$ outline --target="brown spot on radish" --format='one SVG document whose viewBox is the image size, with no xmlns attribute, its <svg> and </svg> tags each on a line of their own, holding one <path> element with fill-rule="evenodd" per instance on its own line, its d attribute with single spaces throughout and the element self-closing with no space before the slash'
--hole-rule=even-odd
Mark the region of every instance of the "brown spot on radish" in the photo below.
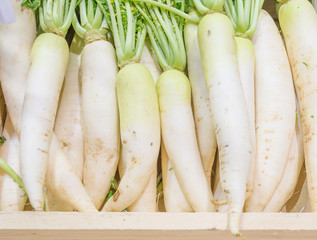
<svg viewBox="0 0 317 240">
<path fill-rule="evenodd" d="M 261 187 L 261 184 L 258 184 L 259 187 Z"/>
<path fill-rule="evenodd" d="M 208 30 L 207 33 L 208 38 L 211 34 L 211 30 Z"/>
<path fill-rule="evenodd" d="M 153 146 L 153 142 L 152 143 L 151 141 L 150 146 Z"/>
<path fill-rule="evenodd" d="M 38 148 L 36 149 L 43 153 L 48 154 L 48 151 Z"/>
<path fill-rule="evenodd" d="M 113 197 L 112 197 L 114 202 L 117 201 L 117 200 L 120 195 L 120 190 L 118 190 L 114 193 Z"/>
<path fill-rule="evenodd" d="M 266 161 L 268 158 L 268 156 L 265 156 Z"/>
<path fill-rule="evenodd" d="M 133 165 L 137 163 L 136 159 L 133 155 L 131 162 Z"/>
<path fill-rule="evenodd" d="M 229 145 L 228 144 L 223 147 L 228 147 Z"/>
<path fill-rule="evenodd" d="M 197 122 L 200 122 L 203 118 L 202 117 L 198 117 L 197 120 Z"/>
<path fill-rule="evenodd" d="M 269 151 L 269 148 L 266 148 L 266 151 Z"/>
<path fill-rule="evenodd" d="M 113 157 L 114 159 L 114 154 L 112 154 L 107 158 L 107 162 L 112 162 Z"/>
<path fill-rule="evenodd" d="M 136 131 L 134 131 L 131 133 L 135 136 L 136 135 Z"/>
<path fill-rule="evenodd" d="M 128 142 L 125 140 L 123 140 L 123 144 L 126 144 Z"/>
</svg>

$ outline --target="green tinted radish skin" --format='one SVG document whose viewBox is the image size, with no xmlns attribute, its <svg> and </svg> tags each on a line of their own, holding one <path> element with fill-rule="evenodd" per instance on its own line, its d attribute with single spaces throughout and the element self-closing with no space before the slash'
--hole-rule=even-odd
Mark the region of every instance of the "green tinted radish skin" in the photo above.
<svg viewBox="0 0 317 240">
<path fill-rule="evenodd" d="M 54 130 L 56 136 L 61 144 L 61 146 L 66 155 L 74 169 L 77 173 L 80 179 L 82 179 L 84 161 L 83 152 L 83 130 L 81 124 L 80 90 L 79 76 L 80 58 L 81 60 L 80 54 L 70 52 L 68 65 L 63 87 L 62 89 L 59 106 L 56 118 Z"/>
<path fill-rule="evenodd" d="M 36 211 L 43 211 L 44 200 L 43 189 L 48 162 L 48 152 L 51 140 L 59 98 L 59 95 L 65 75 L 69 56 L 69 51 L 67 43 L 65 39 L 52 33 L 44 33 L 36 39 L 32 48 L 31 57 L 31 66 L 29 71 L 22 113 L 20 141 L 20 149 L 21 175 L 32 206 Z"/>
<path fill-rule="evenodd" d="M 197 36 L 198 25 L 193 23 L 187 22 L 184 28 L 184 37 L 186 49 L 187 57 L 187 61 L 188 75 L 191 85 L 192 94 L 193 100 L 193 107 L 195 124 L 199 149 L 201 158 L 203 165 L 204 171 L 209 183 L 210 183 L 212 167 L 214 161 L 217 145 L 216 138 L 212 121 L 212 116 L 210 106 L 210 102 L 207 88 L 203 73 L 198 41 Z"/>
<path fill-rule="evenodd" d="M 282 179 L 287 162 L 294 134 L 296 115 L 295 95 L 294 90 L 291 71 L 287 55 L 282 39 L 276 26 L 273 20 L 269 14 L 262 10 L 260 14 L 256 32 L 253 36 L 252 41 L 254 45 L 256 60 L 256 74 L 255 78 L 256 84 L 256 141 L 257 145 L 256 162 L 254 185 L 254 191 L 250 198 L 246 203 L 246 211 L 262 211 L 270 200 Z"/>
<path fill-rule="evenodd" d="M 162 174 L 164 201 L 166 212 L 193 212 L 193 210 L 191 206 L 184 195 L 184 194 L 179 184 L 170 161 L 167 154 L 163 141 L 162 140 L 161 147 L 161 158 Z"/>
<path fill-rule="evenodd" d="M 287 164 L 284 173 L 283 177 L 279 185 L 269 202 L 264 209 L 265 212 L 279 212 L 287 201 L 289 200 L 293 193 L 295 189 L 304 161 L 304 151 L 303 144 L 302 133 L 299 122 L 297 122 L 295 131 L 290 151 Z"/>
<path fill-rule="evenodd" d="M 36 37 L 36 26 L 34 12 L 28 8 L 21 8 L 22 0 L 10 0 L 15 13 L 16 18 L 16 22 L 6 25 L 0 24 L 0 77 L 1 85 L 7 107 L 7 110 L 10 115 L 13 126 L 16 132 L 20 135 L 20 123 L 25 90 L 27 77 L 30 66 L 31 60 L 30 56 L 32 47 Z"/>
<path fill-rule="evenodd" d="M 166 70 L 159 78 L 157 85 L 157 89 L 159 100 L 161 119 L 162 136 L 165 146 L 166 151 L 174 171 L 179 184 L 184 194 L 194 211 L 199 212 L 208 212 L 215 211 L 215 207 L 212 202 L 213 198 L 211 190 L 203 169 L 197 142 L 196 137 L 194 121 L 191 106 L 191 91 L 189 81 L 185 74 L 177 70 Z"/>
<path fill-rule="evenodd" d="M 203 17 L 199 24 L 198 33 L 198 38 L 203 69 L 209 95 L 214 126 L 218 144 L 220 164 L 220 178 L 221 186 L 224 190 L 229 207 L 229 228 L 233 234 L 239 235 L 239 224 L 246 195 L 246 186 L 248 181 L 250 166 L 252 159 L 252 149 L 247 106 L 242 85 L 240 79 L 236 54 L 233 25 L 230 20 L 226 15 L 219 13 L 212 13 Z"/>
<path fill-rule="evenodd" d="M 27 198 L 27 196 L 23 190 L 18 185 L 8 174 L 3 174 L 2 185 L 0 189 L 0 211 L 23 211 Z M 9 115 L 7 115 L 3 133 L 2 134 L 6 139 L 5 143 L 1 146 L 0 151 L 0 155 L 4 161 L 6 161 L 9 166 L 19 175 L 20 175 L 19 147 L 19 140 L 18 136 L 15 132 L 10 119 Z"/>
<path fill-rule="evenodd" d="M 130 206 L 128 207 L 128 211 L 133 212 L 156 212 L 157 208 L 156 200 L 157 191 L 156 189 L 157 185 L 156 180 L 157 182 L 157 170 L 156 168 L 153 172 L 149 182 L 147 186 L 140 197 Z M 157 65 L 156 59 L 151 55 L 150 48 L 149 50 L 150 46 L 145 44 L 142 53 L 140 61 L 141 65 L 142 64 L 149 69 L 153 78 L 155 85 L 161 73 L 161 70 L 159 65 Z M 123 176 L 123 174 L 119 175 Z"/>
<path fill-rule="evenodd" d="M 81 97 L 82 105 L 84 136 L 84 147 L 85 161 L 83 182 L 89 195 L 97 209 L 100 208 L 110 188 L 110 180 L 115 174 L 118 162 L 118 137 L 119 125 L 115 84 L 116 85 L 117 68 L 115 52 L 113 46 L 108 42 L 104 40 L 100 40 L 87 44 L 82 51 L 81 66 L 82 95 Z"/>
<path fill-rule="evenodd" d="M 117 76 L 116 84 L 120 121 L 120 129 L 122 149 L 122 156 L 124 162 L 127 162 L 126 170 L 115 193 L 105 204 L 103 211 L 121 211 L 129 206 L 139 198 L 147 185 L 156 166 L 160 145 L 160 122 L 158 101 L 153 78 L 150 72 L 143 64 L 131 63 L 120 70 Z"/>
<path fill-rule="evenodd" d="M 299 105 L 301 124 L 303 131 L 303 138 L 307 181 L 310 203 L 312 211 L 317 211 L 317 134 L 317 108 L 316 104 L 317 98 L 317 47 L 316 43 L 317 35 L 317 15 L 313 7 L 309 1 L 303 0 L 292 0 L 282 5 L 279 11 L 279 20 L 284 38 L 293 75 Z"/>
<path fill-rule="evenodd" d="M 255 93 L 254 87 L 255 61 L 255 57 L 254 48 L 252 42 L 248 39 L 240 37 L 235 37 L 236 48 L 237 56 L 240 78 L 244 92 L 245 97 L 248 111 L 249 122 L 252 151 L 252 162 L 251 162 L 249 178 L 247 188 L 247 194 L 246 198 L 250 197 L 253 191 L 254 185 L 254 179 L 255 159 L 256 147 L 255 124 Z"/>
</svg>

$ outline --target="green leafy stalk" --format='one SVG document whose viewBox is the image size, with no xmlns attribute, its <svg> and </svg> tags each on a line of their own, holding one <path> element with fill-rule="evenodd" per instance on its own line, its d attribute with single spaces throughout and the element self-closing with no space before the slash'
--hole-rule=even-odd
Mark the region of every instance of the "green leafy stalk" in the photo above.
<svg viewBox="0 0 317 240">
<path fill-rule="evenodd" d="M 113 176 L 110 181 L 110 185 L 111 187 L 106 197 L 106 201 L 108 201 L 113 195 L 117 189 L 118 187 L 118 183 L 117 181 Z"/>
<path fill-rule="evenodd" d="M 136 6 L 143 17 L 146 21 L 146 25 L 148 30 L 148 34 L 153 48 L 156 54 L 158 60 L 163 70 L 173 69 L 177 69 L 183 72 L 186 66 L 186 56 L 183 38 L 184 19 L 170 11 L 170 8 L 175 9 L 183 13 L 185 8 L 185 2 L 183 1 L 179 2 L 180 4 L 176 6 L 180 9 L 171 6 L 171 0 L 166 0 L 166 2 L 156 2 L 165 6 L 169 6 L 171 7 L 163 8 L 155 4 L 152 4 L 153 1 L 145 3 L 140 1 Z"/>
<path fill-rule="evenodd" d="M 205 15 L 211 12 L 222 12 L 225 0 L 193 0 L 195 7 L 200 15 Z"/>
<path fill-rule="evenodd" d="M 108 24 L 113 36 L 118 62 L 119 67 L 121 68 L 127 64 L 133 62 L 139 62 L 142 52 L 145 40 L 146 34 L 146 29 L 143 18 L 140 14 L 136 9 L 133 3 L 127 1 L 121 0 L 96 0 L 97 3 L 107 20 Z"/>
<path fill-rule="evenodd" d="M 191 16 L 186 13 L 185 12 L 178 9 L 174 7 L 170 4 L 168 4 L 160 2 L 153 0 L 131 0 L 129 1 L 136 2 L 142 2 L 146 3 L 150 5 L 156 6 L 162 9 L 164 9 L 181 17 L 184 18 L 184 19 L 194 23 L 199 23 L 199 22 L 201 18 L 196 16 Z"/>
<path fill-rule="evenodd" d="M 23 182 L 19 175 L 5 162 L 1 157 L 0 160 L 0 168 L 2 168 L 18 185 L 25 193 L 26 195 L 26 193 Z"/>
<path fill-rule="evenodd" d="M 262 7 L 264 0 L 225 0 L 224 8 L 226 13 L 231 20 L 234 26 L 237 36 L 242 36 L 247 38 L 251 38 L 254 33 L 256 29 L 258 19 L 260 11 Z"/>
<path fill-rule="evenodd" d="M 80 38 L 85 39 L 86 44 L 100 39 L 106 39 L 106 35 L 108 31 L 108 25 L 105 17 L 102 12 L 100 8 L 97 4 L 95 0 L 82 0 L 79 5 L 80 21 L 75 13 L 73 16 L 72 23 L 75 31 Z"/>
<path fill-rule="evenodd" d="M 26 6 L 34 10 L 35 12 L 38 9 L 41 4 L 41 0 L 23 0 L 21 6 Z"/>
<path fill-rule="evenodd" d="M 27 6 L 35 11 L 39 11 L 39 17 L 41 29 L 45 32 L 51 32 L 61 36 L 65 37 L 69 28 L 70 27 L 77 3 L 77 0 L 23 0 L 22 6 Z"/>
</svg>

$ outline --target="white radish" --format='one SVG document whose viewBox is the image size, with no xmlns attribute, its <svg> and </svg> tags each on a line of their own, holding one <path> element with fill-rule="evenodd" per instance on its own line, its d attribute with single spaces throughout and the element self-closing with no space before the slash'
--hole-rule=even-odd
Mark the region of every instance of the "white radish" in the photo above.
<svg viewBox="0 0 317 240">
<path fill-rule="evenodd" d="M 217 146 L 216 138 L 212 121 L 212 115 L 210 107 L 210 102 L 207 88 L 203 73 L 198 41 L 197 36 L 198 25 L 190 22 L 186 22 L 184 29 L 184 37 L 186 49 L 187 57 L 188 78 L 189 78 L 191 84 L 193 107 L 195 124 L 198 144 L 199 149 L 202 162 L 207 180 L 209 184 L 211 181 L 211 174 Z"/>
<path fill-rule="evenodd" d="M 248 109 L 249 125 L 251 142 L 252 150 L 252 158 L 247 188 L 246 199 L 250 197 L 253 191 L 254 187 L 254 177 L 255 163 L 256 147 L 255 124 L 255 86 L 254 82 L 255 70 L 255 57 L 254 48 L 252 43 L 249 39 L 240 37 L 235 37 L 236 48 L 237 56 L 240 78 L 242 85 L 246 101 L 247 109 Z"/>
<path fill-rule="evenodd" d="M 160 75 L 157 85 L 157 90 L 159 99 L 161 118 L 162 137 L 168 157 L 171 162 L 172 167 L 181 188 L 184 194 L 194 211 L 199 212 L 204 212 L 215 211 L 215 207 L 213 204 L 213 198 L 210 186 L 205 175 L 200 156 L 196 137 L 194 121 L 191 106 L 191 91 L 189 81 L 185 74 L 177 70 L 169 70 Z"/>
<path fill-rule="evenodd" d="M 81 181 L 82 177 L 84 161 L 83 146 L 83 132 L 81 124 L 80 90 L 81 86 L 79 79 L 80 57 L 84 42 L 75 34 L 70 47 L 70 55 L 65 78 L 61 94 L 60 101 L 55 123 L 54 131 L 60 143 L 61 147 L 65 153 L 75 171 Z M 47 190 L 46 193 L 46 201 L 45 203 L 46 211 L 72 211 L 73 207 L 64 203 L 58 196 L 54 195 L 51 191 Z"/>
<path fill-rule="evenodd" d="M 301 122 L 297 122 L 296 127 L 289 155 L 287 164 L 281 181 L 277 188 L 272 197 L 264 209 L 265 212 L 276 212 L 280 211 L 285 203 L 291 198 L 297 183 L 304 161 L 304 154 L 302 134 L 300 123 Z"/>
<path fill-rule="evenodd" d="M 229 208 L 229 228 L 233 234 L 239 235 L 239 225 L 246 196 L 246 189 L 252 157 L 252 149 L 247 106 L 239 74 L 234 37 L 234 31 L 233 26 L 229 18 L 223 14 L 219 13 L 212 13 L 204 16 L 199 23 L 198 36 L 201 58 L 205 78 L 207 85 L 213 118 L 213 122 L 217 139 L 219 153 L 220 167 L 220 177 L 221 187 L 223 188 Z"/>
<path fill-rule="evenodd" d="M 213 188 L 213 192 L 217 210 L 219 212 L 229 212 L 229 207 L 227 203 L 225 194 L 221 186 L 220 181 L 220 173 L 219 164 L 220 166 L 219 159 L 219 154 L 217 154 L 216 159 L 216 168 L 214 184 Z"/>
<path fill-rule="evenodd" d="M 82 47 L 83 41 L 81 41 L 77 35 L 75 35 L 70 48 L 69 60 L 63 87 L 61 92 L 60 101 L 57 113 L 54 130 L 56 136 L 61 144 L 61 146 L 74 169 L 77 173 L 80 179 L 82 179 L 84 161 L 83 150 L 83 130 L 81 124 L 81 118 L 80 95 L 81 84 L 79 80 L 79 72 L 81 55 L 80 55 Z"/>
<path fill-rule="evenodd" d="M 24 191 L 8 174 L 3 174 L 2 185 L 0 189 L 0 211 L 23 211 L 27 198 L 27 196 Z M 19 176 L 20 172 L 19 149 L 19 140 L 18 136 L 15 132 L 10 119 L 9 115 L 7 115 L 5 126 L 4 128 L 3 135 L 6 139 L 6 140 L 0 149 L 0 156 Z"/>
<path fill-rule="evenodd" d="M 7 110 L 11 118 L 12 124 L 16 132 L 20 135 L 20 124 L 26 81 L 31 61 L 30 55 L 33 44 L 36 37 L 36 25 L 34 13 L 31 9 L 25 7 L 21 7 L 22 0 L 11 0 L 11 3 L 14 9 L 16 20 L 15 22 L 7 25 L 0 24 L 0 77 L 1 85 L 7 107 Z"/>
<path fill-rule="evenodd" d="M 164 199 L 164 203 L 166 211 L 167 212 L 193 212 L 193 210 L 191 206 L 187 200 L 179 184 L 172 166 L 167 154 L 167 153 L 164 145 L 162 141 L 161 148 L 161 155 L 162 173 L 163 189 Z"/>
<path fill-rule="evenodd" d="M 138 199 L 146 187 L 156 166 L 160 144 L 160 122 L 157 96 L 153 79 L 148 69 L 143 64 L 129 64 L 120 70 L 117 76 L 117 81 L 116 85 L 120 118 L 120 126 L 122 149 L 122 154 L 123 162 L 127 162 L 126 170 L 115 193 L 105 204 L 103 211 L 121 211 L 132 204 L 136 200 Z"/>
<path fill-rule="evenodd" d="M 49 164 L 46 179 L 47 188 L 63 202 L 72 206 L 76 210 L 83 212 L 97 212 L 97 210 L 94 206 L 92 202 L 89 198 L 86 191 L 83 191 L 83 187 L 82 183 L 78 180 L 79 178 L 76 171 L 72 167 L 70 163 L 66 157 L 63 151 L 59 146 L 59 143 L 54 134 L 50 145 Z"/>
<path fill-rule="evenodd" d="M 316 43 L 317 35 L 317 15 L 313 7 L 309 1 L 305 0 L 291 0 L 281 6 L 279 12 L 279 20 L 287 50 L 289 59 L 291 66 L 299 105 L 301 124 L 303 131 L 303 138 L 308 191 L 309 193 L 310 205 L 313 212 L 317 211 L 317 134 L 317 108 L 316 104 L 317 98 L 317 47 Z"/>
<path fill-rule="evenodd" d="M 74 29 L 81 38 L 85 40 L 85 44 L 81 56 L 81 67 L 80 65 L 82 87 L 81 91 L 81 100 L 84 135 L 84 154 L 85 160 L 83 176 L 83 182 L 88 193 L 96 208 L 99 209 L 104 201 L 110 188 L 110 181 L 114 176 L 118 165 L 120 144 L 119 137 L 119 125 L 116 94 L 115 84 L 118 71 L 116 57 L 114 47 L 106 40 L 107 26 L 106 20 L 99 6 L 94 7 L 94 1 L 90 0 L 84 0 L 79 5 L 81 14 L 80 21 L 74 16 L 73 23 Z"/>
<path fill-rule="evenodd" d="M 266 12 L 263 9 L 260 14 L 256 31 L 252 39 L 254 45 L 256 60 L 256 74 L 255 78 L 256 84 L 256 140 L 257 148 L 254 187 L 254 191 L 250 198 L 246 203 L 246 211 L 262 211 L 268 203 L 278 186 L 283 176 L 294 134 L 296 115 L 295 94 L 293 86 L 291 71 L 286 52 L 282 39 L 272 17 Z"/>
<path fill-rule="evenodd" d="M 99 40 L 85 46 L 82 53 L 81 68 L 82 92 L 82 105 L 84 129 L 85 164 L 84 171 L 84 177 L 83 182 L 88 193 L 98 210 L 101 206 L 110 188 L 110 180 L 115 174 L 118 162 L 118 130 L 118 113 L 115 86 L 117 71 L 115 51 L 112 45 L 108 42 L 103 40 Z"/>
<path fill-rule="evenodd" d="M 156 184 L 157 178 L 157 170 L 156 168 L 153 172 L 149 182 L 147 186 L 138 200 L 135 201 L 132 205 L 128 207 L 128 211 L 133 212 L 156 212 L 157 209 L 156 198 L 157 189 L 156 191 L 157 182 Z M 161 71 L 160 67 L 157 62 L 155 55 L 151 54 L 151 47 L 150 43 L 146 44 L 145 43 L 142 53 L 140 61 L 140 63 L 147 67 L 150 71 L 156 85 L 156 83 L 158 78 L 161 73 Z M 123 176 L 122 172 L 120 175 Z"/>
<path fill-rule="evenodd" d="M 51 33 L 44 33 L 39 36 L 34 43 L 31 54 L 31 67 L 28 76 L 27 84 L 23 106 L 22 118 L 21 122 L 20 145 L 21 175 L 31 203 L 34 209 L 38 211 L 43 210 L 44 202 L 44 195 L 43 190 L 48 162 L 48 151 L 50 146 L 58 103 L 59 99 L 59 95 L 65 75 L 68 61 L 69 53 L 68 45 L 64 38 Z"/>
<path fill-rule="evenodd" d="M 35 18 L 33 13 L 30 9 L 26 8 L 21 9 L 20 5 L 22 1 L 18 1 L 13 4 L 16 8 L 17 22 L 11 26 L 13 28 L 4 28 L 6 34 L 1 34 L 1 39 L 4 35 L 8 38 L 7 41 L 1 41 L 1 52 L 7 53 L 7 54 L 0 54 L 1 57 L 7 57 L 7 62 L 1 61 L 0 62 L 9 64 L 5 65 L 0 73 L 8 73 L 2 78 L 1 76 L 1 82 L 2 86 L 6 86 L 8 87 L 3 87 L 5 99 L 6 99 L 7 107 L 15 129 L 17 133 L 20 133 L 20 123 L 22 112 L 22 108 L 25 92 L 27 76 L 30 66 L 31 59 L 30 55 L 33 42 L 34 42 L 36 31 Z M 56 141 L 54 145 L 57 149 L 53 149 L 52 152 L 58 151 L 61 157 L 60 161 L 68 161 L 61 151 L 59 144 L 56 138 L 52 138 L 52 142 Z M 90 203 L 91 204 L 88 196 L 83 186 L 75 188 L 80 195 L 85 195 L 85 206 Z M 54 169 L 57 165 L 52 164 L 53 169 L 49 168 L 48 171 L 57 171 L 61 175 L 65 174 L 65 180 L 70 181 L 67 177 L 68 175 L 67 171 L 59 171 L 62 169 Z M 75 186 L 80 186 L 81 182 L 79 177 L 70 179 Z M 14 42 L 18 40 L 17 45 L 10 45 L 16 47 L 11 49 L 2 43 Z M 68 201 L 75 205 L 78 204 L 77 199 L 69 198 Z M 49 185 L 53 189 L 58 187 L 53 180 Z M 11 60 L 17 63 L 15 64 L 11 64 Z M 64 197 L 64 191 L 60 191 Z M 23 37 L 19 36 L 23 32 Z M 21 50 L 21 45 L 24 50 Z M 8 53 L 5 51 L 9 49 Z M 15 57 L 19 55 L 19 58 Z"/>
</svg>

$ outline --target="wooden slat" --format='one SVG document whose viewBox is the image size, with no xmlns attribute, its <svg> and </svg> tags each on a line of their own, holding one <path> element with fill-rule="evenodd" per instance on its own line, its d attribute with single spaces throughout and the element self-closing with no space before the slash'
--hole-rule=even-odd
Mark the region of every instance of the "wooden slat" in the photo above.
<svg viewBox="0 0 317 240">
<path fill-rule="evenodd" d="M 77 213 L 65 213 L 53 212 L 49 213 L 21 212 L 0 212 L 0 239 L 27 239 L 36 240 L 45 238 L 58 240 L 63 239 L 129 239 L 174 239 L 207 239 L 211 240 L 216 239 L 220 239 L 224 240 L 235 239 L 227 229 L 227 214 L 223 213 L 95 213 L 91 214 Z M 241 227 L 242 233 L 246 239 L 254 240 L 275 239 L 296 239 L 301 240 L 316 239 L 317 235 L 317 213 L 245 213 L 242 218 Z"/>
</svg>

